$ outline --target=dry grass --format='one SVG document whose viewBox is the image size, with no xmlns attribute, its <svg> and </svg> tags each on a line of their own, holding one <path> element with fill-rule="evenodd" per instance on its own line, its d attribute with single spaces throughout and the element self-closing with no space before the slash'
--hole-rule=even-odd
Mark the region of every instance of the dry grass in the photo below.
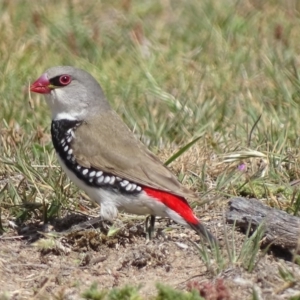
<svg viewBox="0 0 300 300">
<path fill-rule="evenodd" d="M 9 238 L 20 233 L 25 226 L 42 227 L 44 221 L 52 221 L 75 212 L 84 218 L 88 215 L 97 215 L 97 208 L 69 182 L 58 166 L 49 135 L 50 118 L 42 97 L 28 94 L 28 84 L 49 67 L 56 65 L 72 65 L 86 69 L 100 81 L 109 101 L 125 121 L 146 144 L 165 161 L 190 141 L 200 136 L 200 140 L 169 165 L 182 182 L 197 192 L 201 203 L 211 201 L 200 208 L 202 213 L 209 212 L 206 220 L 213 220 L 222 227 L 222 211 L 226 206 L 226 199 L 235 195 L 253 196 L 274 207 L 299 215 L 300 199 L 298 187 L 291 184 L 299 179 L 299 91 L 300 9 L 298 1 L 194 1 L 139 1 L 127 0 L 106 2 L 73 0 L 28 2 L 29 1 L 6 1 L 0 2 L 0 93 L 1 97 L 0 154 L 0 190 L 1 228 Z M 284 268 L 290 269 L 279 274 L 290 285 L 298 280 L 298 265 L 283 261 Z M 28 285 L 23 298 L 42 296 L 40 288 Z M 290 297 L 296 290 L 287 286 L 280 291 L 273 290 L 276 295 Z M 279 283 L 274 279 L 279 273 L 273 263 L 267 264 L 268 259 L 264 262 L 272 270 L 274 285 Z M 251 281 L 248 296 L 258 287 L 253 275 Z M 231 260 L 226 258 L 221 269 L 229 266 Z M 240 252 L 242 242 L 239 235 L 236 241 Z M 48 296 L 59 295 L 43 289 Z M 260 265 L 251 273 L 258 275 Z M 122 220 L 126 223 L 130 218 L 123 215 Z M 6 286 L 6 292 L 14 288 Z M 259 299 L 254 292 L 253 299 Z M 263 294 L 266 289 L 259 287 Z"/>
</svg>

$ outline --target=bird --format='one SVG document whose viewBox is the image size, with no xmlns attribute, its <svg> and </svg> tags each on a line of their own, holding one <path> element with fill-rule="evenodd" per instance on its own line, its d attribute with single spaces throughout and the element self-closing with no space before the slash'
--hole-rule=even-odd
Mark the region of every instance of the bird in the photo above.
<svg viewBox="0 0 300 300">
<path fill-rule="evenodd" d="M 149 234 L 154 231 L 155 216 L 169 218 L 181 225 L 193 229 L 200 235 L 205 237 L 210 243 L 217 244 L 217 240 L 196 216 L 187 200 L 198 198 L 194 192 L 183 186 L 176 177 L 134 134 L 110 105 L 106 98 L 100 85 L 94 77 L 85 70 L 70 66 L 55 66 L 45 71 L 30 87 L 31 92 L 43 94 L 52 114 L 51 131 L 52 140 L 60 165 L 70 179 L 94 201 L 100 204 L 100 215 L 103 220 L 114 221 L 120 211 L 132 214 L 150 216 Z"/>
</svg>

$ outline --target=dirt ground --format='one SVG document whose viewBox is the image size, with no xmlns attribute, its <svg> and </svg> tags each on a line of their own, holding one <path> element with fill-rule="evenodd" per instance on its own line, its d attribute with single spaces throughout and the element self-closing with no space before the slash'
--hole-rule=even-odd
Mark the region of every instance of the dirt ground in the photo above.
<svg viewBox="0 0 300 300">
<path fill-rule="evenodd" d="M 216 275 L 213 270 L 207 268 L 193 242 L 199 242 L 199 237 L 191 230 L 182 228 L 165 220 L 158 220 L 156 227 L 159 233 L 151 242 L 146 240 L 143 231 L 143 220 L 128 221 L 117 234 L 108 238 L 99 227 L 65 233 L 58 237 L 52 239 L 50 233 L 38 233 L 44 228 L 34 223 L 29 223 L 21 228 L 12 228 L 0 237 L 0 299 L 82 299 L 82 293 L 88 289 L 93 283 L 97 283 L 99 289 L 110 289 L 128 284 L 136 286 L 140 285 L 140 294 L 148 299 L 156 294 L 155 283 L 162 283 L 184 291 L 193 285 L 199 288 L 209 300 L 246 299 L 252 299 L 253 289 L 257 294 L 257 299 L 288 299 L 300 290 L 300 284 L 296 282 L 292 283 L 284 281 L 279 274 L 279 267 L 288 270 L 300 279 L 300 269 L 298 265 L 277 257 L 271 252 L 261 258 L 252 273 L 247 272 L 240 264 L 236 263 L 228 266 Z M 218 238 L 222 247 L 222 253 L 226 256 L 224 241 L 224 227 L 226 227 L 230 237 L 231 225 L 224 225 L 222 211 L 209 217 L 207 212 L 201 212 L 202 219 L 208 227 Z M 56 220 L 50 228 L 51 232 L 77 223 L 81 217 L 73 214 L 67 216 L 61 220 Z M 243 233 L 235 232 L 234 240 L 238 251 L 241 247 L 244 237 Z M 13 226 L 9 220 L 3 220 L 4 225 Z M 173 229 L 165 231 L 166 225 Z"/>
</svg>

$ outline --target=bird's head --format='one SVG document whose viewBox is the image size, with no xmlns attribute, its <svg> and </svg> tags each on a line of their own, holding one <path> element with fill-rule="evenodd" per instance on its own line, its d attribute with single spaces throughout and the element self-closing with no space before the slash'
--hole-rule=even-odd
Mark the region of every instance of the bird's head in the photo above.
<svg viewBox="0 0 300 300">
<path fill-rule="evenodd" d="M 83 70 L 69 66 L 57 66 L 49 69 L 43 74 L 31 85 L 30 90 L 37 93 L 44 94 L 52 113 L 52 119 L 55 120 L 63 119 L 78 120 L 84 120 L 96 114 L 111 109 L 98 82 L 90 74 Z"/>
</svg>

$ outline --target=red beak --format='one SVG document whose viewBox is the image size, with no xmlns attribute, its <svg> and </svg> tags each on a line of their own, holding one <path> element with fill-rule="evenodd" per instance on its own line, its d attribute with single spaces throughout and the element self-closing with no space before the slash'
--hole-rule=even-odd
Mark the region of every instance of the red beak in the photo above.
<svg viewBox="0 0 300 300">
<path fill-rule="evenodd" d="M 44 74 L 36 80 L 30 87 L 30 91 L 37 93 L 44 94 L 49 94 L 51 91 L 50 85 L 51 85 L 49 80 L 48 79 L 46 74 Z"/>
</svg>

